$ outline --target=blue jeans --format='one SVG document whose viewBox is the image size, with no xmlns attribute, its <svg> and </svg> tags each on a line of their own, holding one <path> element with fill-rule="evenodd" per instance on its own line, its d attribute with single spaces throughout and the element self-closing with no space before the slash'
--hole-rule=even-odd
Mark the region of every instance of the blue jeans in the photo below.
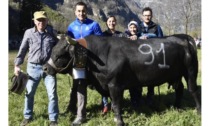
<svg viewBox="0 0 210 126">
<path fill-rule="evenodd" d="M 102 100 L 104 108 L 106 106 L 108 106 L 108 97 L 102 96 Z"/>
<path fill-rule="evenodd" d="M 28 63 L 27 66 L 27 72 L 29 75 L 29 79 L 26 86 L 25 100 L 24 117 L 26 119 L 32 119 L 33 114 L 34 96 L 39 83 L 42 77 L 44 79 L 44 83 L 47 90 L 48 97 L 49 101 L 48 106 L 49 120 L 52 121 L 57 121 L 58 117 L 59 110 L 58 109 L 58 102 L 57 89 L 57 85 L 56 76 L 47 75 L 43 72 L 42 67 L 42 65 L 32 64 L 33 63 Z"/>
</svg>

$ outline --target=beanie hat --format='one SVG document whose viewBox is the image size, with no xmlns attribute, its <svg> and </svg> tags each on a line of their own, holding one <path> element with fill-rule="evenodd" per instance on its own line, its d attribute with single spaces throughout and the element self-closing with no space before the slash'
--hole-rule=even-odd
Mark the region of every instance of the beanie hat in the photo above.
<svg viewBox="0 0 210 126">
<path fill-rule="evenodd" d="M 128 29 L 129 27 L 129 26 L 134 24 L 134 26 L 135 24 L 138 29 L 138 23 L 135 21 L 130 21 L 128 25 Z"/>
</svg>

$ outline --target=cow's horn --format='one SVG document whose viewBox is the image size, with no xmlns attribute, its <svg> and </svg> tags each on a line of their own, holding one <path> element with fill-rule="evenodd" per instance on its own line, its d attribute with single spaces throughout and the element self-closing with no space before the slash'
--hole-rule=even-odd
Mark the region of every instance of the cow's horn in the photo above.
<svg viewBox="0 0 210 126">
<path fill-rule="evenodd" d="M 68 36 L 65 37 L 67 42 L 72 45 L 75 45 L 77 42 L 73 40 Z"/>
</svg>

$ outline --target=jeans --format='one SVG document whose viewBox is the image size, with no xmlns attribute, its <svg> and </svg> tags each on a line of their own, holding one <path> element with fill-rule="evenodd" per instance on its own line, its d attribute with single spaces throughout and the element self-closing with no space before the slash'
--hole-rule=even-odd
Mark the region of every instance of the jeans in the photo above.
<svg viewBox="0 0 210 126">
<path fill-rule="evenodd" d="M 108 97 L 102 96 L 102 101 L 103 107 L 108 106 Z"/>
<path fill-rule="evenodd" d="M 59 110 L 58 108 L 58 104 L 57 87 L 57 83 L 56 76 L 47 75 L 43 72 L 42 67 L 42 65 L 41 65 L 29 63 L 27 65 L 27 72 L 29 76 L 29 79 L 26 85 L 25 101 L 24 114 L 24 118 L 27 119 L 32 119 L 33 114 L 34 96 L 39 83 L 42 77 L 44 79 L 44 83 L 47 90 L 48 98 L 48 102 L 49 100 L 48 106 L 49 120 L 52 121 L 57 121 L 58 117 Z"/>
</svg>

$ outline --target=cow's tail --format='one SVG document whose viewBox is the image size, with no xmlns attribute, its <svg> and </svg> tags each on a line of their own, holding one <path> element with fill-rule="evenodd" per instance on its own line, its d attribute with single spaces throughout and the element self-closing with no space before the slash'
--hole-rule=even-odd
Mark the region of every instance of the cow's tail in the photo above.
<svg viewBox="0 0 210 126">
<path fill-rule="evenodd" d="M 188 43 L 188 48 L 190 56 L 188 59 L 188 61 L 186 63 L 187 67 L 187 71 L 188 77 L 187 79 L 188 89 L 192 95 L 196 103 L 197 112 L 200 114 L 201 112 L 201 106 L 200 97 L 198 93 L 197 77 L 198 71 L 198 63 L 197 50 L 194 39 L 190 36 L 189 35 L 187 39 Z"/>
<path fill-rule="evenodd" d="M 197 89 L 197 84 L 196 79 L 197 81 L 198 67 L 198 63 L 197 50 L 194 39 L 190 36 L 187 35 L 186 41 L 187 45 L 185 49 L 185 65 L 187 69 L 186 71 L 185 78 L 187 82 L 189 91 L 191 92 L 195 92 Z"/>
<path fill-rule="evenodd" d="M 197 49 L 194 39 L 190 36 L 188 36 L 188 45 L 189 49 L 188 47 L 191 57 L 191 61 L 192 69 L 194 69 L 194 74 L 195 72 L 194 77 L 195 78 L 197 79 L 198 69 L 198 62 Z"/>
</svg>

